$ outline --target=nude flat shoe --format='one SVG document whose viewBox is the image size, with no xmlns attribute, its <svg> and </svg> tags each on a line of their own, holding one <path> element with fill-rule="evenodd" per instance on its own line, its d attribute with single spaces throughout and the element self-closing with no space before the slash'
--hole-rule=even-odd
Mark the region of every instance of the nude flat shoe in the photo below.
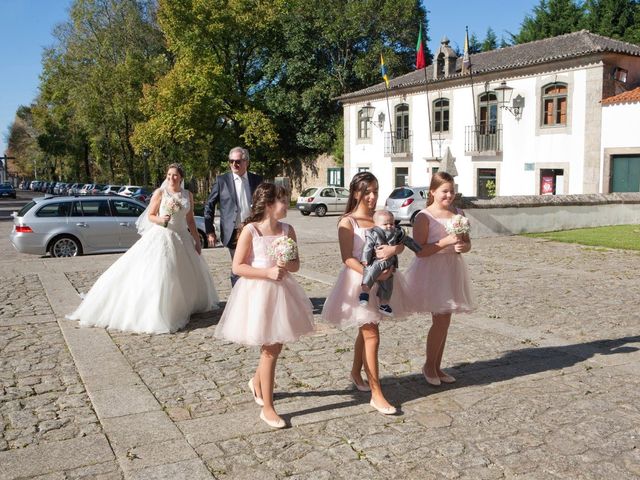
<svg viewBox="0 0 640 480">
<path fill-rule="evenodd" d="M 264 402 L 262 398 L 258 397 L 253 384 L 253 377 L 249 380 L 248 384 L 249 388 L 253 395 L 253 398 L 256 404 L 260 406 L 264 406 Z"/>
<path fill-rule="evenodd" d="M 286 422 L 281 418 L 277 420 L 270 420 L 265 417 L 263 412 L 261 409 L 260 415 L 260 419 L 262 420 L 269 426 L 276 429 L 281 429 L 285 427 L 286 426 Z"/>
<path fill-rule="evenodd" d="M 440 375 L 439 378 L 442 383 L 449 384 L 454 383 L 456 382 L 456 378 L 450 375 L 446 374 L 442 375 Z"/>
<path fill-rule="evenodd" d="M 396 408 L 392 406 L 388 407 L 378 407 L 374 402 L 372 398 L 369 405 L 372 407 L 380 413 L 384 415 L 393 415 L 397 413 L 397 409 Z"/>
<path fill-rule="evenodd" d="M 427 383 L 433 386 L 440 386 L 442 382 L 440 378 L 438 377 L 429 377 L 426 373 L 425 366 L 422 367 L 422 372 L 425 379 Z"/>
<path fill-rule="evenodd" d="M 362 385 L 358 384 L 353 376 L 350 372 L 349 377 L 350 381 L 351 381 L 358 391 L 365 392 L 369 392 L 371 391 L 370 387 L 366 384 L 366 382 Z"/>
</svg>

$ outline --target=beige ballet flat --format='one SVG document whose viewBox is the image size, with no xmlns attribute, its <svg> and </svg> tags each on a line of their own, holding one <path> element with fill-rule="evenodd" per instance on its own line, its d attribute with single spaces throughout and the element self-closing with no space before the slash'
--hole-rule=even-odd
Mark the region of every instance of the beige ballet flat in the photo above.
<svg viewBox="0 0 640 480">
<path fill-rule="evenodd" d="M 276 429 L 281 429 L 285 427 L 286 425 L 285 421 L 281 418 L 277 420 L 270 420 L 265 417 L 263 412 L 261 409 L 260 415 L 260 419 L 262 420 L 269 426 Z"/>
<path fill-rule="evenodd" d="M 439 380 L 443 383 L 449 384 L 454 383 L 456 382 L 456 378 L 450 375 L 446 374 L 439 376 Z"/>
<path fill-rule="evenodd" d="M 426 365 L 422 367 L 422 372 L 425 379 L 427 383 L 433 386 L 440 386 L 442 382 L 440 378 L 438 377 L 429 377 L 427 374 L 425 369 Z"/>
<path fill-rule="evenodd" d="M 388 407 L 378 407 L 374 402 L 372 398 L 369 405 L 372 407 L 380 413 L 384 415 L 393 415 L 397 413 L 397 409 L 396 408 L 392 406 Z"/>
<path fill-rule="evenodd" d="M 260 406 L 264 406 L 264 402 L 262 398 L 258 397 L 253 384 L 253 377 L 249 380 L 248 385 L 251 392 L 252 392 L 255 403 L 259 405 Z"/>
<path fill-rule="evenodd" d="M 350 372 L 349 377 L 349 378 L 358 391 L 365 392 L 369 392 L 371 391 L 370 387 L 366 384 L 366 382 L 362 385 L 358 384 L 353 376 Z"/>
</svg>

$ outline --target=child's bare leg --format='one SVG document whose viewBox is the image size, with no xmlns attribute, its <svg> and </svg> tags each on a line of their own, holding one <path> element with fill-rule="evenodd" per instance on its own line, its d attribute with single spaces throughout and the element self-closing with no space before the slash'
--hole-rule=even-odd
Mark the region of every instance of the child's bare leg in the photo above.
<svg viewBox="0 0 640 480">
<path fill-rule="evenodd" d="M 381 387 L 379 379 L 378 359 L 379 337 L 379 332 L 378 325 L 370 323 L 359 328 L 364 340 L 364 366 L 367 376 L 369 385 L 371 389 L 372 399 L 376 406 L 380 408 L 389 408 L 391 406 L 384 396 Z"/>
<path fill-rule="evenodd" d="M 442 373 L 440 369 L 440 363 L 442 359 L 443 352 L 451 317 L 451 314 L 432 314 L 432 325 L 427 336 L 426 349 L 426 359 L 425 368 L 426 374 L 430 377 L 438 377 Z"/>
<path fill-rule="evenodd" d="M 364 381 L 361 374 L 363 366 L 364 356 L 364 339 L 361 331 L 359 331 L 355 341 L 354 348 L 354 352 L 352 368 L 351 373 L 352 378 L 360 385 L 364 385 Z"/>
<path fill-rule="evenodd" d="M 263 413 L 267 419 L 275 421 L 280 418 L 274 409 L 273 398 L 273 392 L 275 380 L 275 372 L 277 359 L 282 349 L 282 344 L 275 344 L 271 345 L 262 345 L 261 354 L 259 366 L 260 388 L 261 395 L 264 402 Z"/>
</svg>

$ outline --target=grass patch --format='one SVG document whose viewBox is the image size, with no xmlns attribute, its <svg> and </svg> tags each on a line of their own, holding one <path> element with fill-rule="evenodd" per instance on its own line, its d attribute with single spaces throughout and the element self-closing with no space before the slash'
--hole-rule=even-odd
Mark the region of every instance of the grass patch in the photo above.
<svg viewBox="0 0 640 480">
<path fill-rule="evenodd" d="M 635 250 L 640 251 L 640 225 L 620 225 L 616 226 L 611 226 L 579 229 L 550 232 L 523 234 L 524 236 L 538 238 L 542 238 L 554 241 L 579 244 L 595 247 L 600 247 L 618 249 Z"/>
</svg>

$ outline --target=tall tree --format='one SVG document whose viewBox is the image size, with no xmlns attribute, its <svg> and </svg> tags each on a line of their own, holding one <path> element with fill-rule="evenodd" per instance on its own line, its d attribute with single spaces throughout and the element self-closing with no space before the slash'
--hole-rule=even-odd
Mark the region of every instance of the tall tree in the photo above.
<svg viewBox="0 0 640 480">
<path fill-rule="evenodd" d="M 595 33 L 609 37 L 628 41 L 633 43 L 640 44 L 640 1 L 636 0 L 587 0 L 585 4 L 586 14 L 584 21 L 584 27 Z"/>
<path fill-rule="evenodd" d="M 485 52 L 496 49 L 498 46 L 497 36 L 494 31 L 490 26 L 487 30 L 485 38 L 482 43 L 481 47 L 481 51 Z"/>
<path fill-rule="evenodd" d="M 523 43 L 573 32 L 581 29 L 584 16 L 584 8 L 582 4 L 578 4 L 573 0 L 540 0 L 540 3 L 534 7 L 532 15 L 527 15 L 522 23 L 520 32 L 513 36 L 512 40 L 516 43 Z"/>
</svg>

